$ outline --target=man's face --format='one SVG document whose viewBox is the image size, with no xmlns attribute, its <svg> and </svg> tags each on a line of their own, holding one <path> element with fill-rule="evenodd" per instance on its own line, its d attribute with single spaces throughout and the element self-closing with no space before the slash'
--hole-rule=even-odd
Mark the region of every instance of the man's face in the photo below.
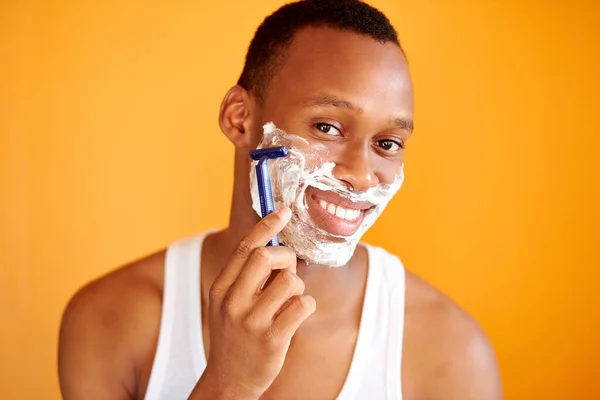
<svg viewBox="0 0 600 400">
<path fill-rule="evenodd" d="M 324 233 L 330 233 L 331 237 L 323 240 L 338 241 L 359 232 L 364 216 L 372 205 L 367 201 L 351 201 L 344 191 L 350 194 L 371 192 L 398 184 L 402 177 L 404 146 L 412 131 L 413 103 L 413 91 L 406 61 L 400 49 L 393 43 L 382 44 L 369 37 L 331 28 L 306 28 L 297 33 L 276 76 L 271 80 L 257 115 L 255 131 L 255 141 L 257 145 L 263 140 L 262 124 L 272 120 L 279 129 L 302 138 L 288 144 L 303 154 L 311 155 L 306 161 L 311 170 L 320 167 L 323 162 L 333 163 L 332 176 L 345 190 L 323 190 L 311 185 L 302 194 L 309 220 Z"/>
</svg>

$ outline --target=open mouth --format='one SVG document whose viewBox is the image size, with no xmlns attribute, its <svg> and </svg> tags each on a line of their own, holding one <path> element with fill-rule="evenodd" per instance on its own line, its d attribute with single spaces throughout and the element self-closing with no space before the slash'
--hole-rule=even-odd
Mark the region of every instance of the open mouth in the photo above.
<svg viewBox="0 0 600 400">
<path fill-rule="evenodd" d="M 351 236 L 359 229 L 364 219 L 366 213 L 375 207 L 373 204 L 366 202 L 354 202 L 332 191 L 323 191 L 310 186 L 306 192 L 306 198 L 309 214 L 318 227 L 335 235 L 344 236 Z"/>
<path fill-rule="evenodd" d="M 355 221 L 360 217 L 362 210 L 358 209 L 345 208 L 341 205 L 337 205 L 334 203 L 330 203 L 322 199 L 319 199 L 318 202 L 322 209 L 326 210 L 330 214 L 347 221 Z"/>
</svg>

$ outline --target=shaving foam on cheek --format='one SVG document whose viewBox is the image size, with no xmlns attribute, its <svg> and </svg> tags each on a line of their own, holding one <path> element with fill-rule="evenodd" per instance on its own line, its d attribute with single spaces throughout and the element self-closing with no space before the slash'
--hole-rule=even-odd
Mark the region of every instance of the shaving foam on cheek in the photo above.
<svg viewBox="0 0 600 400">
<path fill-rule="evenodd" d="M 292 211 L 292 219 L 280 234 L 280 240 L 295 251 L 298 257 L 306 262 L 334 267 L 345 265 L 351 258 L 363 234 L 371 227 L 400 187 L 404 179 L 403 168 L 392 184 L 375 186 L 361 193 L 350 192 L 344 184 L 333 176 L 334 163 L 325 161 L 322 156 L 323 150 L 317 146 L 310 147 L 308 141 L 298 136 L 289 134 L 278 128 L 271 122 L 264 125 L 264 135 L 258 148 L 286 146 L 289 152 L 289 156 L 269 164 L 272 188 L 276 208 L 289 207 Z M 335 235 L 318 227 L 309 214 L 306 199 L 306 191 L 309 186 L 325 191 L 332 191 L 354 202 L 360 201 L 372 203 L 374 207 L 366 212 L 358 230 L 352 236 L 343 236 Z M 261 216 L 260 202 L 255 168 L 251 168 L 250 183 L 253 209 Z M 256 164 L 254 160 L 252 167 Z"/>
</svg>

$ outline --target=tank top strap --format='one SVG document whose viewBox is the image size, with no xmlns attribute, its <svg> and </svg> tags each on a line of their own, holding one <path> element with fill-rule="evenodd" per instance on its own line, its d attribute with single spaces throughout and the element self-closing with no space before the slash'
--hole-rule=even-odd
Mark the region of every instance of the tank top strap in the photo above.
<svg viewBox="0 0 600 400">
<path fill-rule="evenodd" d="M 202 244 L 208 232 L 190 237 L 173 243 L 167 250 L 165 260 L 162 312 L 158 342 L 149 382 L 145 397 L 146 400 L 159 400 L 170 398 L 168 393 L 183 395 L 191 391 L 204 370 L 206 362 L 201 327 L 200 286 L 200 261 Z"/>
<path fill-rule="evenodd" d="M 387 398 L 392 399 L 402 399 L 402 393 L 401 370 L 405 309 L 406 275 L 404 266 L 398 257 L 389 253 L 383 249 L 377 248 L 379 255 L 382 271 L 389 295 L 389 305 L 390 309 L 388 317 L 388 341 L 387 346 L 389 356 L 386 363 L 387 385 Z"/>
<path fill-rule="evenodd" d="M 401 377 L 401 367 L 404 314 L 405 276 L 404 268 L 400 260 L 383 249 L 365 244 L 368 254 L 368 272 L 357 342 L 346 381 L 337 399 L 342 400 L 353 400 L 367 398 L 394 400 L 402 400 Z"/>
<path fill-rule="evenodd" d="M 377 265 L 379 261 L 373 257 L 378 256 L 373 251 L 373 247 L 363 244 L 366 248 L 368 253 L 368 266 L 367 279 L 364 296 L 359 327 L 358 335 L 349 371 L 341 391 L 336 400 L 354 400 L 359 398 L 365 379 L 368 379 L 368 370 L 371 359 L 371 352 L 377 326 L 378 304 L 378 291 L 382 281 L 381 269 Z"/>
</svg>

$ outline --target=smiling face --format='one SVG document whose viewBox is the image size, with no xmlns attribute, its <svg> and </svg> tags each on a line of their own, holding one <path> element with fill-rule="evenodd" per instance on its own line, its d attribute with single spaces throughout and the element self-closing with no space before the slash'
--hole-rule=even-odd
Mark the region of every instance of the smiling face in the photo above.
<svg viewBox="0 0 600 400">
<path fill-rule="evenodd" d="M 392 43 L 381 43 L 367 36 L 331 28 L 312 27 L 299 30 L 284 57 L 284 61 L 267 87 L 264 99 L 256 104 L 253 132 L 254 147 L 286 144 L 292 151 L 289 158 L 270 161 L 275 198 L 282 201 L 285 196 L 282 178 L 287 180 L 290 191 L 290 177 L 303 176 L 294 189 L 296 207 L 291 204 L 296 218 L 281 235 L 289 242 L 304 240 L 333 245 L 326 252 L 334 251 L 341 244 L 353 242 L 351 251 L 337 257 L 335 262 L 314 259 L 295 248 L 301 258 L 333 266 L 347 262 L 364 231 L 374 222 L 402 182 L 404 147 L 412 131 L 413 103 L 413 91 L 406 60 L 400 48 Z M 263 135 L 262 125 L 272 120 L 280 130 L 276 135 Z M 279 171 L 300 163 L 303 166 L 284 178 Z"/>
<path fill-rule="evenodd" d="M 392 184 L 379 184 L 359 193 L 349 190 L 348 186 L 333 175 L 334 163 L 326 161 L 327 147 L 319 143 L 311 144 L 306 140 L 278 129 L 270 122 L 264 126 L 264 136 L 258 148 L 285 146 L 289 149 L 288 156 L 268 165 L 270 172 L 274 201 L 277 208 L 288 207 L 292 210 L 292 218 L 289 224 L 281 231 L 280 238 L 283 243 L 294 250 L 299 257 L 308 263 L 337 267 L 346 264 L 352 256 L 359 241 L 366 230 L 371 226 L 400 187 L 403 175 L 399 174 Z M 250 173 L 251 191 L 253 207 L 257 214 L 261 215 L 261 202 L 258 191 L 256 168 L 252 168 Z"/>
</svg>

